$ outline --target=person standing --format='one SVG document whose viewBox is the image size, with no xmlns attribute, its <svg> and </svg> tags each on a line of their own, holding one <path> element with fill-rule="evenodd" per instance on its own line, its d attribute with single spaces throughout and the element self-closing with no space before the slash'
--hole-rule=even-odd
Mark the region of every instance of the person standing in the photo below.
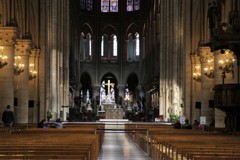
<svg viewBox="0 0 240 160">
<path fill-rule="evenodd" d="M 12 127 L 14 122 L 14 116 L 13 111 L 10 110 L 10 105 L 8 105 L 6 110 L 3 112 L 2 116 L 2 120 L 4 124 L 4 127 Z"/>
</svg>

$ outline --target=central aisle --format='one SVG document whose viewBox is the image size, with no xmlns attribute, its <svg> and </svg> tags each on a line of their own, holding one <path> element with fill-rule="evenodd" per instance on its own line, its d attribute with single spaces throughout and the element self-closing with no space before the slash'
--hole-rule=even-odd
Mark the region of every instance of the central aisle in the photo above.
<svg viewBox="0 0 240 160">
<path fill-rule="evenodd" d="M 150 160 L 150 159 L 145 152 L 144 152 L 134 143 L 132 139 L 128 137 L 125 133 L 112 132 L 110 133 L 105 133 L 103 143 L 102 149 L 100 154 L 98 158 L 98 160 Z"/>
</svg>

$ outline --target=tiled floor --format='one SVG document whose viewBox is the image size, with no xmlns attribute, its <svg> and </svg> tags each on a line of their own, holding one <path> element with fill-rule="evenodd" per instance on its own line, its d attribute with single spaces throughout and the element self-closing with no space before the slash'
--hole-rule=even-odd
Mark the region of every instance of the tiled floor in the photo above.
<svg viewBox="0 0 240 160">
<path fill-rule="evenodd" d="M 110 133 L 105 133 L 102 149 L 100 154 L 98 158 L 98 160 L 150 160 L 150 159 L 145 152 L 144 152 L 132 141 L 133 140 L 126 135 L 128 134 L 122 133 L 112 132 Z"/>
</svg>

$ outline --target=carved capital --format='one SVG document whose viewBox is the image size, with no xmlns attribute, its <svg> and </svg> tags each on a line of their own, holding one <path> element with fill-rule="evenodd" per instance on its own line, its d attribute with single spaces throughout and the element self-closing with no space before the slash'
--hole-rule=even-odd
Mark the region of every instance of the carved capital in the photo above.
<svg viewBox="0 0 240 160">
<path fill-rule="evenodd" d="M 31 57 L 38 58 L 40 54 L 40 49 L 37 49 L 35 48 L 31 50 Z"/>
<path fill-rule="evenodd" d="M 0 27 L 0 45 L 7 46 L 13 46 L 15 44 L 16 40 L 18 37 L 18 32 L 17 28 L 13 27 Z"/>
<path fill-rule="evenodd" d="M 31 40 L 25 39 L 19 39 L 16 41 L 15 50 L 15 55 L 21 56 L 28 55 L 31 53 Z"/>
</svg>

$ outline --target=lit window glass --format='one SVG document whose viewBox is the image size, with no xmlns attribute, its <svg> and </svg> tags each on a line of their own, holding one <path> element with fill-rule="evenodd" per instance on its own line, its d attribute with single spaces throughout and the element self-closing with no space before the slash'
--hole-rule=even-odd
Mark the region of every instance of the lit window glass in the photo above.
<svg viewBox="0 0 240 160">
<path fill-rule="evenodd" d="M 115 34 L 113 37 L 113 56 L 117 56 L 117 36 Z"/>
<path fill-rule="evenodd" d="M 140 0 L 127 0 L 127 8 L 126 8 L 128 12 L 135 11 L 136 11 L 140 9 Z"/>
<path fill-rule="evenodd" d="M 139 56 L 140 50 L 140 46 L 139 35 L 140 34 L 136 33 L 136 56 Z"/>
<path fill-rule="evenodd" d="M 101 11 L 104 12 L 109 12 L 109 0 L 101 0 Z"/>
<path fill-rule="evenodd" d="M 101 47 L 101 56 L 104 56 L 104 36 L 102 36 Z"/>
<path fill-rule="evenodd" d="M 118 12 L 118 0 L 110 0 L 110 12 Z"/>
</svg>

